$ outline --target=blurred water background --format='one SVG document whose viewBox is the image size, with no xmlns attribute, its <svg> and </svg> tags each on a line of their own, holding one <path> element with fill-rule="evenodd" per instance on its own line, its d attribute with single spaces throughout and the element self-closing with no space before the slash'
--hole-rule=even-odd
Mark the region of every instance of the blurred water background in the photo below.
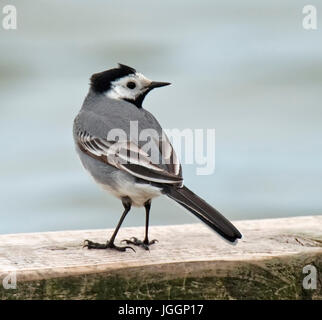
<svg viewBox="0 0 322 320">
<path fill-rule="evenodd" d="M 80 164 L 74 149 L 72 137 L 72 123 L 88 90 L 89 77 L 93 73 L 114 67 L 119 62 L 133 66 L 152 79 L 172 82 L 172 86 L 154 91 L 146 98 L 144 106 L 154 114 L 165 128 L 216 128 L 216 172 L 209 176 L 196 176 L 196 165 L 183 165 L 185 183 L 231 219 L 245 219 L 322 214 L 322 208 L 322 30 L 321 20 L 316 31 L 307 31 L 302 28 L 302 9 L 307 1 L 291 0 L 278 1 L 234 0 L 169 1 L 128 0 L 116 1 L 85 1 L 11 0 L 18 10 L 18 30 L 12 31 L 0 30 L 0 134 L 1 140 L 0 233 L 7 233 L 114 227 L 119 219 L 122 208 L 120 201 L 107 194 L 95 185 Z M 157 198 L 152 205 L 151 223 L 160 225 L 194 222 L 195 218 L 164 198 Z M 135 208 L 126 219 L 124 226 L 144 225 L 144 210 Z M 317 6 L 318 14 L 322 15 L 321 2 L 309 1 Z M 1 8 L 9 2 L 0 0 Z"/>
</svg>

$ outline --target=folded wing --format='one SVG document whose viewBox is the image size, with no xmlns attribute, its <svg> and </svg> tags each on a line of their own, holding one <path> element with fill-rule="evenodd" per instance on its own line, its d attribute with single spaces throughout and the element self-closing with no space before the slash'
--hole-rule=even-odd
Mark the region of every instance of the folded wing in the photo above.
<svg viewBox="0 0 322 320">
<path fill-rule="evenodd" d="M 183 181 L 180 164 L 170 143 L 165 135 L 160 141 L 155 141 L 162 156 L 161 159 L 166 159 L 165 164 L 154 163 L 148 153 L 141 148 L 133 141 L 108 141 L 107 139 L 96 137 L 83 130 L 79 130 L 77 133 L 77 144 L 81 151 L 94 158 L 119 169 L 127 172 L 138 178 L 153 182 L 172 185 L 182 185 Z"/>
</svg>

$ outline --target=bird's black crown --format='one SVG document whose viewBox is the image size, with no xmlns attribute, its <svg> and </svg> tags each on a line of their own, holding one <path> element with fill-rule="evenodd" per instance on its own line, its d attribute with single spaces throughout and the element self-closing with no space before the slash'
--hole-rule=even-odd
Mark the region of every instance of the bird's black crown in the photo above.
<svg viewBox="0 0 322 320">
<path fill-rule="evenodd" d="M 90 82 L 91 87 L 95 92 L 100 93 L 106 92 L 106 91 L 110 89 L 111 82 L 128 75 L 137 73 L 135 69 L 125 65 L 118 63 L 119 67 L 108 70 L 98 73 L 93 74 L 90 79 L 91 83 Z"/>
</svg>

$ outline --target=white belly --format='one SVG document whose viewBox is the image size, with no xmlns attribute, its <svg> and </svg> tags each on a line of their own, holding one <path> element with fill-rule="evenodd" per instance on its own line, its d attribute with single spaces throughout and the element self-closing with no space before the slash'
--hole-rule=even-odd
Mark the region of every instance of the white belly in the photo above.
<svg viewBox="0 0 322 320">
<path fill-rule="evenodd" d="M 103 188 L 103 189 L 107 191 L 115 196 L 120 199 L 127 196 L 132 200 L 132 205 L 138 207 L 143 207 L 145 202 L 153 198 L 161 195 L 161 189 L 147 184 L 135 183 L 126 179 L 117 179 L 116 185 L 112 187 L 104 184 L 99 183 Z"/>
</svg>

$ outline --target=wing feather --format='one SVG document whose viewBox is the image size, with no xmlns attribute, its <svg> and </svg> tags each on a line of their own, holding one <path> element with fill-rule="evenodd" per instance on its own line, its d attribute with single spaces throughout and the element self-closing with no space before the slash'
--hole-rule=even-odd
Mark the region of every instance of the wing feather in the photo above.
<svg viewBox="0 0 322 320">
<path fill-rule="evenodd" d="M 171 163 L 171 161 L 178 161 L 170 142 L 166 139 L 167 156 L 171 160 L 166 162 L 166 166 L 161 166 L 152 162 L 148 154 L 132 141 L 119 142 L 111 141 L 93 136 L 84 131 L 78 131 L 77 136 L 77 143 L 80 150 L 92 157 L 129 173 L 136 177 L 152 182 L 181 185 L 183 182 L 179 163 Z M 161 153 L 162 151 L 162 147 L 158 146 Z"/>
</svg>

